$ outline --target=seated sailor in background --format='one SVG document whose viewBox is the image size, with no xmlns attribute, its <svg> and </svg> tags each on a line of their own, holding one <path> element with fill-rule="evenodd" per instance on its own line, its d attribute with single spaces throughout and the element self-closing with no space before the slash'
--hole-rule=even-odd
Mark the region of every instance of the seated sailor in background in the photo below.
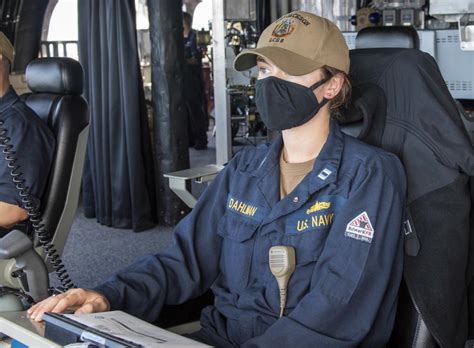
<svg viewBox="0 0 474 348">
<path fill-rule="evenodd" d="M 78 313 L 120 309 L 151 322 L 155 321 L 163 304 L 179 304 L 212 289 L 215 295 L 215 304 L 204 309 L 201 316 L 201 330 L 191 335 L 194 339 L 216 346 L 271 347 L 303 346 L 308 347 L 346 347 L 365 346 L 382 347 L 389 339 L 395 316 L 398 290 L 402 274 L 402 235 L 401 228 L 406 186 L 403 167 L 396 156 L 344 135 L 333 117 L 340 105 L 347 101 L 350 90 L 347 74 L 349 67 L 348 49 L 341 33 L 331 21 L 306 12 L 292 12 L 277 20 L 262 33 L 256 49 L 242 52 L 234 62 L 236 70 L 246 70 L 257 64 L 259 73 L 256 89 L 256 105 L 268 128 L 283 132 L 272 144 L 241 151 L 234 157 L 201 197 L 192 212 L 177 225 L 172 246 L 156 255 L 143 258 L 93 290 L 75 289 L 48 299 L 32 307 L 28 312 L 33 319 L 40 320 L 45 311 L 61 312 L 70 306 L 79 306 Z"/>
<path fill-rule="evenodd" d="M 13 46 L 3 32 L 0 32 L 0 132 L 1 136 L 0 143 L 7 145 L 1 147 L 3 152 L 0 157 L 0 237 L 4 235 L 10 228 L 27 219 L 28 215 L 23 206 L 19 191 L 13 181 L 9 164 L 5 158 L 5 152 L 10 144 L 9 157 L 13 154 L 16 159 L 15 165 L 19 166 L 15 173 L 22 172 L 23 185 L 29 188 L 35 209 L 40 207 L 40 199 L 46 186 L 54 152 L 55 142 L 54 135 L 44 122 L 20 99 L 10 84 L 9 74 L 14 52 Z M 4 140 L 8 138 L 8 144 Z"/>
</svg>

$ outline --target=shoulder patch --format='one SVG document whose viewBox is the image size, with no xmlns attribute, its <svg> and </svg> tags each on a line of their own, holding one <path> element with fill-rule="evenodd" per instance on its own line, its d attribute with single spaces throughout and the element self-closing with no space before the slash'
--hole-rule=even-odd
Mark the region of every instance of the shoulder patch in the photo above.
<svg viewBox="0 0 474 348">
<path fill-rule="evenodd" d="M 368 214 L 364 210 L 364 212 L 360 214 L 349 222 L 346 227 L 345 236 L 351 238 L 369 243 L 371 243 L 374 234 L 374 230 L 369 218 Z"/>
</svg>

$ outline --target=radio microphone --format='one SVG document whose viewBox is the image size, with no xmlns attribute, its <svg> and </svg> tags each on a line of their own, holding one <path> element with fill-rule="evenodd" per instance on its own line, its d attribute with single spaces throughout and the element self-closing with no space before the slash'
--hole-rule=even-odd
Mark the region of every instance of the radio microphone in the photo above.
<svg viewBox="0 0 474 348">
<path fill-rule="evenodd" d="M 282 317 L 285 308 L 287 296 L 287 285 L 289 280 L 295 269 L 295 248 L 288 246 L 272 246 L 269 251 L 269 263 L 270 269 L 272 273 L 276 278 L 278 284 L 280 295 L 280 317 Z"/>
</svg>

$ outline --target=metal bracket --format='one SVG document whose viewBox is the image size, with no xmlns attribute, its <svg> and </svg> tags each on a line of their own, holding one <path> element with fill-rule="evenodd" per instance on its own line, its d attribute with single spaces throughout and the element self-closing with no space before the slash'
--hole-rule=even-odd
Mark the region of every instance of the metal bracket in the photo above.
<svg viewBox="0 0 474 348">
<path fill-rule="evenodd" d="M 460 45 L 461 50 L 466 51 L 474 51 L 474 14 L 470 13 L 465 13 L 459 18 L 458 22 Z"/>
<path fill-rule="evenodd" d="M 197 200 L 188 189 L 189 185 L 192 180 L 200 184 L 211 181 L 215 178 L 224 167 L 223 165 L 211 164 L 205 166 L 183 170 L 170 173 L 163 174 L 163 176 L 169 179 L 169 187 L 183 202 L 191 208 L 195 206 Z"/>
</svg>

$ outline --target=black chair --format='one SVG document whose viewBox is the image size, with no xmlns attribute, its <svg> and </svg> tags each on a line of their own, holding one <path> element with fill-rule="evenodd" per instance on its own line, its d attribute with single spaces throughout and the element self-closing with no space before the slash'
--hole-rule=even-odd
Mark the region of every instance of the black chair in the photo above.
<svg viewBox="0 0 474 348">
<path fill-rule="evenodd" d="M 79 196 L 89 128 L 89 117 L 87 103 L 82 97 L 83 87 L 83 69 L 78 61 L 68 58 L 45 58 L 32 61 L 28 66 L 26 72 L 26 78 L 28 86 L 32 93 L 20 96 L 25 102 L 52 130 L 56 139 L 56 145 L 50 177 L 42 201 L 42 219 L 48 235 L 51 238 L 58 255 L 61 256 L 77 207 Z M 47 292 L 44 277 L 36 274 L 46 272 L 42 269 L 32 270 L 33 265 L 27 265 L 23 268 L 30 271 L 29 275 L 34 276 L 36 280 L 29 279 L 29 288 L 40 288 L 35 290 L 36 297 L 44 297 Z M 23 253 L 28 243 L 23 238 L 20 243 L 13 243 L 14 239 L 10 239 L 11 243 L 4 242 L 0 251 L 2 258 L 18 259 L 19 254 Z M 47 262 L 44 250 L 40 247 L 36 238 L 37 251 L 45 261 L 49 272 L 52 266 Z M 5 286 L 22 288 L 15 279 L 3 279 L 9 284 L 0 284 L 0 286 Z M 0 272 L 10 273 L 1 267 L 14 267 L 14 263 L 2 262 L 0 266 Z M 9 250 L 4 244 L 12 244 L 23 245 Z M 36 300 L 42 299 L 32 296 Z"/>
<path fill-rule="evenodd" d="M 82 98 L 83 88 L 83 70 L 79 62 L 70 58 L 45 58 L 32 61 L 26 68 L 26 79 L 28 86 L 32 93 L 23 96 L 25 103 L 52 129 L 56 138 L 56 146 L 53 164 L 48 185 L 42 200 L 43 221 L 47 230 L 51 236 L 56 249 L 61 255 L 77 208 L 81 184 L 82 173 L 85 157 L 89 126 L 89 115 L 86 101 Z"/>
<path fill-rule="evenodd" d="M 359 49 L 351 51 L 351 79 L 354 85 L 354 96 L 351 107 L 345 112 L 348 116 L 347 124 L 343 125 L 344 131 L 363 140 L 397 154 L 405 166 L 408 184 L 408 207 L 409 215 L 405 224 L 405 255 L 404 279 L 400 292 L 398 312 L 389 347 L 462 347 L 469 337 L 468 324 L 472 319 L 468 310 L 468 296 L 473 270 L 469 249 L 473 228 L 469 179 L 474 173 L 474 152 L 455 105 L 434 59 L 427 54 L 415 49 L 381 49 Z"/>
</svg>

